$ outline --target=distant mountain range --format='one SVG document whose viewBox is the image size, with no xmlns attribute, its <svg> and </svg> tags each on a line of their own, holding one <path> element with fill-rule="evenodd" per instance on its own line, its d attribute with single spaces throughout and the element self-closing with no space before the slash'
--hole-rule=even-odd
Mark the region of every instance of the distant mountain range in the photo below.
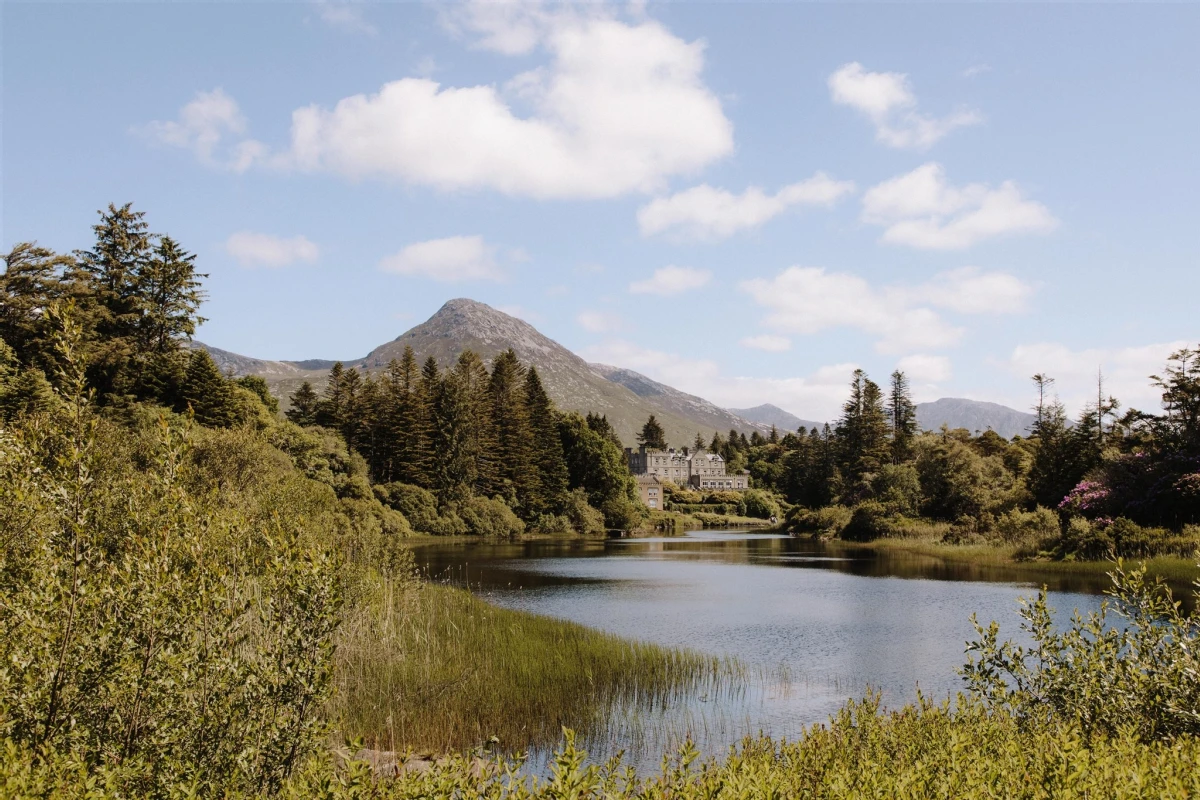
<svg viewBox="0 0 1200 800">
<path fill-rule="evenodd" d="M 528 323 L 476 301 L 461 298 L 448 301 L 430 319 L 360 358 L 342 360 L 346 366 L 373 373 L 384 371 L 391 360 L 400 358 L 406 346 L 411 346 L 420 362 L 432 355 L 445 368 L 467 349 L 475 350 L 486 362 L 510 347 L 525 364 L 537 367 L 548 393 L 562 409 L 604 414 L 627 446 L 634 445 L 637 432 L 652 413 L 659 419 L 672 446 L 688 446 L 698 432 L 707 440 L 714 431 L 768 432 L 773 425 L 782 432 L 824 425 L 799 418 L 769 403 L 749 409 L 723 409 L 704 399 L 672 388 L 629 369 L 600 364 L 591 364 L 544 335 Z M 221 369 L 235 376 L 260 375 L 283 401 L 306 380 L 320 389 L 334 360 L 274 361 L 248 357 L 193 341 L 193 346 L 207 350 Z M 1023 432 L 1032 416 L 999 405 L 968 400 L 945 399 L 916 406 L 921 427 L 935 430 L 944 423 L 977 431 L 990 426 L 1004 437 Z"/>
<path fill-rule="evenodd" d="M 923 430 L 937 431 L 944 425 L 950 428 L 965 428 L 973 433 L 991 429 L 1007 439 L 1015 435 L 1028 436 L 1030 428 L 1036 418 L 1034 414 L 1023 412 L 995 403 L 959 398 L 943 398 L 935 401 L 916 404 L 918 427 Z M 821 428 L 825 423 L 802 419 L 770 403 L 747 409 L 727 409 L 732 413 L 747 420 L 769 427 L 773 425 L 780 431 L 793 431 L 802 426 L 808 429 Z"/>
</svg>

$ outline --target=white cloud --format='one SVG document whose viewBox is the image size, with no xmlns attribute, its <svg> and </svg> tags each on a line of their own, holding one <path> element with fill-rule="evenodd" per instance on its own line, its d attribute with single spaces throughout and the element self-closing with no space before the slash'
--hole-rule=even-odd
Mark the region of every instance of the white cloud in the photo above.
<svg viewBox="0 0 1200 800">
<path fill-rule="evenodd" d="M 480 280 L 499 281 L 505 278 L 495 258 L 495 248 L 485 243 L 482 236 L 457 236 L 425 241 L 408 245 L 397 253 L 383 259 L 379 266 L 384 271 L 410 276 L 423 277 L 442 282 L 476 281 Z"/>
<path fill-rule="evenodd" d="M 911 303 L 923 303 L 965 314 L 995 314 L 1018 313 L 1025 311 L 1034 290 L 1032 286 L 1012 274 L 1001 272 L 983 272 L 977 267 L 964 267 L 941 273 L 928 283 L 909 289 L 895 289 L 889 290 Z"/>
<path fill-rule="evenodd" d="M 740 231 L 758 227 L 779 215 L 792 206 L 831 206 L 844 196 L 855 191 L 851 181 L 837 181 L 818 171 L 812 178 L 784 187 L 770 196 L 757 187 L 750 187 L 739 195 L 704 184 L 666 197 L 657 198 L 638 210 L 637 219 L 643 237 L 671 230 L 688 238 L 703 239 L 726 238 Z"/>
<path fill-rule="evenodd" d="M 675 295 L 705 286 L 711 280 L 711 272 L 694 268 L 674 266 L 659 268 L 650 278 L 629 284 L 629 292 L 635 294 L 651 294 L 665 296 Z"/>
<path fill-rule="evenodd" d="M 992 67 L 985 63 L 981 63 L 970 66 L 961 73 L 964 78 L 972 78 L 985 73 L 992 71 Z"/>
<path fill-rule="evenodd" d="M 741 339 L 740 344 L 748 348 L 757 349 L 769 352 L 784 352 L 790 350 L 792 346 L 791 340 L 787 337 L 769 334 L 759 335 L 760 336 L 746 337 Z"/>
<path fill-rule="evenodd" d="M 723 375 L 715 362 L 707 359 L 690 359 L 679 354 L 645 348 L 629 341 L 614 340 L 582 350 L 581 355 L 589 361 L 609 364 L 635 370 L 678 389 L 702 397 L 723 407 L 739 408 L 772 403 L 805 419 L 830 420 L 836 418 L 847 395 L 849 382 L 856 364 L 846 363 L 823 367 L 806 377 L 776 378 L 743 377 Z"/>
<path fill-rule="evenodd" d="M 226 241 L 224 249 L 243 266 L 250 267 L 260 266 L 273 268 L 284 267 L 299 262 L 311 263 L 316 261 L 319 256 L 319 247 L 304 236 L 284 238 L 262 233 L 243 231 L 232 234 Z"/>
<path fill-rule="evenodd" d="M 1180 340 L 1169 342 L 1118 348 L 1090 348 L 1075 350 L 1063 344 L 1047 342 L 1016 346 L 1005 365 L 1015 377 L 1028 379 L 1036 373 L 1046 374 L 1055 379 L 1054 389 L 1064 400 L 1070 414 L 1075 415 L 1088 404 L 1095 404 L 1097 389 L 1097 370 L 1102 368 L 1104 375 L 1104 394 L 1117 397 L 1125 408 L 1135 407 L 1148 412 L 1160 412 L 1161 391 L 1151 386 L 1149 376 L 1161 373 L 1171 353 L 1194 344 Z M 1034 397 L 1031 387 L 1029 397 Z"/>
<path fill-rule="evenodd" d="M 947 357 L 927 354 L 914 354 L 900 359 L 897 363 L 897 369 L 905 373 L 912 382 L 920 384 L 939 384 L 949 380 L 952 375 L 952 369 L 950 361 Z"/>
<path fill-rule="evenodd" d="M 189 150 L 203 163 L 209 166 L 243 172 L 263 157 L 266 151 L 265 145 L 253 140 L 245 139 L 234 144 L 226 145 L 228 138 L 242 135 L 246 127 L 245 119 L 236 102 L 219 87 L 209 92 L 200 92 L 181 109 L 177 119 L 172 121 L 154 121 L 138 130 L 142 134 L 163 144 Z"/>
<path fill-rule="evenodd" d="M 592 310 L 585 310 L 577 315 L 577 321 L 579 325 L 589 332 L 598 333 L 610 332 L 618 330 L 622 327 L 623 321 L 618 315 L 607 312 Z"/>
<path fill-rule="evenodd" d="M 916 112 L 917 101 L 907 76 L 903 73 L 885 72 L 869 72 L 857 61 L 843 66 L 829 76 L 828 84 L 833 102 L 852 107 L 866 115 L 875 126 L 877 140 L 891 147 L 923 149 L 931 146 L 956 128 L 978 124 L 984 119 L 978 112 L 966 109 L 958 110 L 940 119 Z"/>
<path fill-rule="evenodd" d="M 932 309 L 908 306 L 901 298 L 890 298 L 886 292 L 874 289 L 863 278 L 847 273 L 830 273 L 821 268 L 807 268 L 795 266 L 784 271 L 772 279 L 754 279 L 741 283 L 740 287 L 769 312 L 764 322 L 770 328 L 788 333 L 811 334 L 834 327 L 853 327 L 881 337 L 877 343 L 879 350 L 891 352 L 925 348 L 939 348 L 954 344 L 960 337 L 963 330 L 947 325 Z"/>
<path fill-rule="evenodd" d="M 1013 181 L 1006 181 L 996 189 L 980 182 L 957 188 L 948 184 L 941 164 L 929 162 L 908 173 L 877 184 L 863 195 L 862 221 L 885 227 L 882 241 L 925 249 L 963 249 L 987 238 L 1016 233 L 1046 233 L 1057 227 L 1058 221 L 1043 204 L 1023 198 Z"/>
<path fill-rule="evenodd" d="M 371 36 L 377 35 L 378 31 L 375 26 L 368 22 L 363 15 L 361 4 L 342 0 L 314 0 L 321 21 L 332 27 L 350 33 L 365 34 Z"/>
<path fill-rule="evenodd" d="M 894 285 L 875 288 L 857 274 L 829 272 L 822 268 L 793 266 L 771 279 L 760 278 L 742 282 L 739 287 L 769 312 L 763 322 L 767 327 L 784 333 L 811 334 L 838 327 L 854 328 L 880 337 L 875 346 L 882 352 L 899 352 L 944 347 L 957 343 L 964 329 L 946 323 L 933 308 L 941 308 L 964 314 L 1015 313 L 1024 309 L 1033 288 L 1008 273 L 987 272 L 971 267 L 941 273 L 926 283 L 912 286 Z"/>
<path fill-rule="evenodd" d="M 290 150 L 271 161 L 282 168 L 335 173 L 351 179 L 374 178 L 399 180 L 448 190 L 487 188 L 514 195 L 548 198 L 600 198 L 661 189 L 667 177 L 694 172 L 733 151 L 732 127 L 717 98 L 702 82 L 704 42 L 684 42 L 656 21 L 621 22 L 600 6 L 558 8 L 552 13 L 492 3 L 475 6 L 459 23 L 481 36 L 480 45 L 505 53 L 525 53 L 541 47 L 550 56 L 547 64 L 515 76 L 504 91 L 493 85 L 446 87 L 426 78 L 406 78 L 387 83 L 376 94 L 347 97 L 330 109 L 313 105 L 293 111 Z M 509 99 L 533 111 L 527 115 L 518 114 Z"/>
</svg>

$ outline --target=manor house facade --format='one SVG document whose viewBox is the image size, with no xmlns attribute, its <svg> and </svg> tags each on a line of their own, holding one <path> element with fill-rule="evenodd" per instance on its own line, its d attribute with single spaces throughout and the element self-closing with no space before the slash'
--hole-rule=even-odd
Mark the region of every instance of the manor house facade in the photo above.
<svg viewBox="0 0 1200 800">
<path fill-rule="evenodd" d="M 625 452 L 630 471 L 634 476 L 652 476 L 664 481 L 668 480 L 680 486 L 689 486 L 694 489 L 731 490 L 743 490 L 748 488 L 748 475 L 744 472 L 734 475 L 727 474 L 725 461 L 719 454 L 709 453 L 702 449 L 690 451 L 687 447 L 678 452 L 674 449 L 660 450 L 649 450 L 643 445 L 636 451 L 626 447 Z"/>
</svg>

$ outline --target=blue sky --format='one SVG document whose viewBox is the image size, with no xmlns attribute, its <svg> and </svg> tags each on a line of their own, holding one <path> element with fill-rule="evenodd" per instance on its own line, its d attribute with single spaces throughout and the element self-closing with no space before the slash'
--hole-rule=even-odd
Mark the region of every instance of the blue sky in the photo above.
<svg viewBox="0 0 1200 800">
<path fill-rule="evenodd" d="M 3 4 L 3 220 L 0 247 L 32 238 L 61 251 L 86 246 L 97 208 L 132 200 L 152 224 L 198 254 L 210 295 L 199 339 L 216 346 L 264 358 L 354 358 L 427 318 L 449 297 L 469 296 L 517 314 L 586 358 L 626 366 L 729 407 L 772 402 L 806 418 L 833 417 L 855 365 L 882 382 L 897 365 L 909 372 L 920 399 L 962 395 L 1028 407 L 1032 373 L 1047 371 L 1073 412 L 1092 395 L 1098 366 L 1125 405 L 1155 406 L 1145 379 L 1174 348 L 1199 339 L 1195 298 L 1200 287 L 1200 5 L 873 5 L 708 3 L 639 5 L 334 3 Z"/>
</svg>

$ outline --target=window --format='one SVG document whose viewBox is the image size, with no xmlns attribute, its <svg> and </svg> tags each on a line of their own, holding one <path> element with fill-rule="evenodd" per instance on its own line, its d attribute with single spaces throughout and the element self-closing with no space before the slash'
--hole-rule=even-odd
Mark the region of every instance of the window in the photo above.
<svg viewBox="0 0 1200 800">
<path fill-rule="evenodd" d="M 650 499 L 648 503 L 648 506 L 653 509 L 657 507 L 657 501 L 654 499 Z"/>
</svg>

